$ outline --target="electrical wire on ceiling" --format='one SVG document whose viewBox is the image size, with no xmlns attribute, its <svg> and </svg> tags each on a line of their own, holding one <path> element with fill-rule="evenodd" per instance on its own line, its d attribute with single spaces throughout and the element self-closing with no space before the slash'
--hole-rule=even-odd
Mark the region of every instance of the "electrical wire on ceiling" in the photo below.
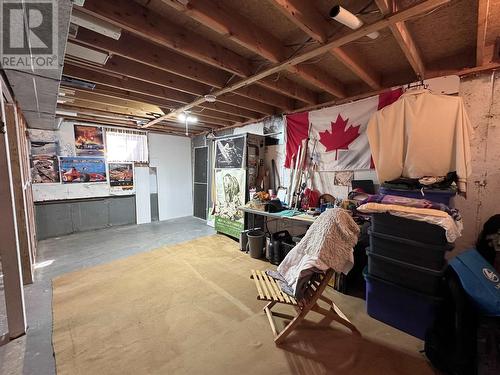
<svg viewBox="0 0 500 375">
<path fill-rule="evenodd" d="M 298 48 L 293 52 L 292 53 L 288 58 L 289 59 L 293 57 L 299 53 L 312 39 L 310 36 L 306 41 L 299 46 L 299 48 Z"/>
<path fill-rule="evenodd" d="M 277 73 L 276 78 L 270 79 L 274 82 L 277 82 L 280 78 L 281 74 L 281 71 Z"/>
<path fill-rule="evenodd" d="M 302 63 L 304 65 L 311 64 L 315 64 L 325 59 L 328 55 L 327 53 L 324 54 L 314 60 L 308 60 Z"/>
</svg>

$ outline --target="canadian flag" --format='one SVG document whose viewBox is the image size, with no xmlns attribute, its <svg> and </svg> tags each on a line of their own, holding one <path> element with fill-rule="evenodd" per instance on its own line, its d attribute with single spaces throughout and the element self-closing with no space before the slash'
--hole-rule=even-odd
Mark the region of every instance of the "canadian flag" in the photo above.
<svg viewBox="0 0 500 375">
<path fill-rule="evenodd" d="M 294 114 L 286 116 L 286 153 L 285 168 L 291 168 L 303 140 L 309 137 L 308 148 L 308 159 L 312 157 L 313 161 L 318 167 L 318 171 L 365 170 L 373 167 L 366 129 L 370 118 L 373 113 L 397 100 L 402 93 L 402 89 L 396 89 L 376 96 L 354 102 L 313 111 Z"/>
</svg>

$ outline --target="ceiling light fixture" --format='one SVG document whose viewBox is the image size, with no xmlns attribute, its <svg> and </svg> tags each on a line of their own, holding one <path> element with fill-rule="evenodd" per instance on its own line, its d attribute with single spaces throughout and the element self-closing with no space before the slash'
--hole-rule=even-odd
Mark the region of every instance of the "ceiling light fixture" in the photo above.
<svg viewBox="0 0 500 375">
<path fill-rule="evenodd" d="M 333 19 L 342 24 L 354 30 L 359 29 L 364 23 L 360 18 L 355 15 L 339 5 L 335 5 L 330 11 L 329 16 Z M 375 32 L 365 35 L 369 37 L 369 38 L 374 39 L 378 38 L 380 34 L 378 32 Z"/>
<path fill-rule="evenodd" d="M 75 8 L 74 7 L 70 19 L 71 23 L 79 26 L 93 31 L 111 38 L 117 40 L 121 37 L 121 29 L 109 23 L 96 18 L 84 13 L 80 11 Z"/>
<path fill-rule="evenodd" d="M 205 101 L 211 103 L 216 102 L 216 96 L 211 94 L 206 94 L 208 95 L 204 95 L 204 99 L 207 100 Z"/>
<path fill-rule="evenodd" d="M 189 135 L 188 130 L 188 125 L 189 123 L 193 124 L 198 122 L 198 118 L 189 114 L 188 112 L 181 112 L 177 117 L 178 120 L 185 123 L 186 131 L 185 133 L 187 137 Z"/>
<path fill-rule="evenodd" d="M 75 117 L 78 116 L 78 113 L 76 112 L 60 110 L 56 110 L 56 115 L 63 116 Z"/>
</svg>

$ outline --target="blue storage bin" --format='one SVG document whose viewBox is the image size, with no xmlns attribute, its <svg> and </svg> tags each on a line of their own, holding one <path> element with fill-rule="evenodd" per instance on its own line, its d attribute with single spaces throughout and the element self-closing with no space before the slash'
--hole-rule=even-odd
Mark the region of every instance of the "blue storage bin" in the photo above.
<svg viewBox="0 0 500 375">
<path fill-rule="evenodd" d="M 443 245 L 448 244 L 445 230 L 441 226 L 397 216 L 386 213 L 375 213 L 371 215 L 371 230 L 376 233 L 389 235 L 402 238 L 409 240 L 418 241 L 432 245 Z"/>
<path fill-rule="evenodd" d="M 405 238 L 369 231 L 370 239 L 370 249 L 371 253 L 404 262 L 414 265 L 427 268 L 438 271 L 442 270 L 445 263 L 445 252 L 452 249 L 452 246 L 442 245 L 431 245 L 423 242 L 413 241 Z"/>
<path fill-rule="evenodd" d="M 398 189 L 386 188 L 381 186 L 379 189 L 379 194 L 390 195 L 402 196 L 410 198 L 421 199 L 426 199 L 435 202 L 444 204 L 451 207 L 450 203 L 451 199 L 456 195 L 456 190 L 438 190 L 424 189 L 422 194 L 422 190 L 414 190 Z"/>
<path fill-rule="evenodd" d="M 436 311 L 443 300 L 442 298 L 419 293 L 373 276 L 368 274 L 365 268 L 364 276 L 366 281 L 366 297 L 367 311 L 368 315 L 391 326 L 423 340 L 427 330 L 432 324 L 435 318 Z"/>
<path fill-rule="evenodd" d="M 442 294 L 443 278 L 446 269 L 446 265 L 439 270 L 419 266 L 380 255 L 375 254 L 367 250 L 368 260 L 368 273 L 372 276 L 377 277 L 386 281 L 396 283 L 401 286 L 422 293 L 436 296 Z"/>
</svg>

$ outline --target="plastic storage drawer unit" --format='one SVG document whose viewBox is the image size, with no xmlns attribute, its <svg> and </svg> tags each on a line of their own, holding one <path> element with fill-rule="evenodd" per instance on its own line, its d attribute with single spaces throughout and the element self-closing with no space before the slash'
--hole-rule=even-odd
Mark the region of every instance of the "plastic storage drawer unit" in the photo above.
<svg viewBox="0 0 500 375">
<path fill-rule="evenodd" d="M 435 202 L 444 204 L 450 207 L 450 201 L 456 194 L 456 190 L 438 190 L 424 189 L 422 194 L 422 191 L 418 189 L 414 190 L 399 189 L 387 188 L 383 186 L 379 188 L 379 194 L 403 196 L 409 198 L 422 199 L 426 199 Z"/>
<path fill-rule="evenodd" d="M 424 243 L 394 236 L 370 231 L 370 253 L 380 255 L 412 264 L 438 271 L 442 269 L 446 262 L 444 257 L 445 251 L 453 249 L 451 245 L 431 245 Z"/>
<path fill-rule="evenodd" d="M 373 232 L 395 236 L 436 245 L 448 244 L 445 231 L 441 226 L 415 220 L 408 219 L 385 213 L 378 213 L 372 215 L 371 223 Z"/>
<path fill-rule="evenodd" d="M 385 257 L 380 255 L 374 254 L 367 250 L 368 258 L 368 270 L 369 274 L 387 281 L 392 282 L 415 291 L 431 295 L 437 295 L 441 292 L 442 282 L 446 266 L 442 270 L 438 271 Z"/>
<path fill-rule="evenodd" d="M 442 298 L 427 295 L 407 289 L 393 283 L 382 280 L 365 272 L 367 312 L 369 316 L 423 340 L 427 330 L 433 323 L 437 309 L 442 301 Z"/>
</svg>

